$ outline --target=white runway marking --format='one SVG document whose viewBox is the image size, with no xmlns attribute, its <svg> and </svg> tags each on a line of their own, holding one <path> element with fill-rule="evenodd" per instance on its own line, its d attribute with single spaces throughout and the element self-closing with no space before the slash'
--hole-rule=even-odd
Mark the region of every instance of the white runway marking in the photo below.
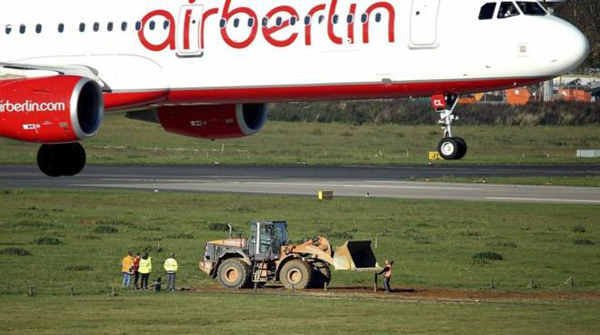
<svg viewBox="0 0 600 335">
<path fill-rule="evenodd" d="M 491 200 L 510 201 L 514 201 L 537 202 L 545 202 L 578 203 L 587 203 L 600 204 L 600 200 L 596 200 L 574 199 L 561 199 L 539 198 L 528 198 L 508 197 L 486 197 L 485 199 Z"/>
<path fill-rule="evenodd" d="M 372 188 L 395 189 L 412 189 L 435 190 L 450 190 L 471 191 L 475 191 L 480 190 L 480 188 L 460 187 L 450 187 L 430 186 L 388 185 L 362 184 L 338 184 L 325 182 L 321 183 L 310 183 L 288 182 L 239 182 L 237 183 L 260 185 L 265 185 L 294 186 L 317 187 L 334 187 L 357 188 Z"/>
</svg>

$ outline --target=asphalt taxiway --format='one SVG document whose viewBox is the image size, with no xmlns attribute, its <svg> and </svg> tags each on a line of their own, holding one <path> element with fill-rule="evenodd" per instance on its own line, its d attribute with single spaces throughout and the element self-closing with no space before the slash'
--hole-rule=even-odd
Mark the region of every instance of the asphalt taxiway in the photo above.
<svg viewBox="0 0 600 335">
<path fill-rule="evenodd" d="M 600 188 L 581 187 L 495 185 L 480 183 L 447 183 L 423 181 L 429 178 L 447 176 L 484 178 L 488 177 L 549 176 L 600 176 L 600 165 L 581 165 L 416 165 L 381 167 L 348 167 L 290 166 L 281 167 L 249 166 L 89 166 L 79 175 L 74 177 L 50 178 L 43 175 L 35 166 L 13 165 L 0 166 L 0 187 L 20 189 L 121 189 L 153 191 L 212 192 L 314 196 L 320 190 L 331 190 L 338 196 L 419 199 L 430 199 L 546 203 L 600 204 Z"/>
</svg>

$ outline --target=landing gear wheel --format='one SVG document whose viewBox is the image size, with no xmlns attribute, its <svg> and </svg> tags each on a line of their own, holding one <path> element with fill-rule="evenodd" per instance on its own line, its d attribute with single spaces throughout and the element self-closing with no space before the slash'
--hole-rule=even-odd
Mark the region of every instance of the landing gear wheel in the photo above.
<svg viewBox="0 0 600 335">
<path fill-rule="evenodd" d="M 325 283 L 329 284 L 331 280 L 332 274 L 329 265 L 323 262 L 314 262 L 312 265 L 312 280 L 310 284 L 310 288 L 324 288 Z"/>
<path fill-rule="evenodd" d="M 466 155 L 467 151 L 467 146 L 466 142 L 463 138 L 459 137 L 455 137 L 454 139 L 458 142 L 460 150 L 458 157 L 455 159 L 459 160 L 463 158 Z"/>
<path fill-rule="evenodd" d="M 461 145 L 455 138 L 449 137 L 443 139 L 439 142 L 438 149 L 440 155 L 446 160 L 457 160 L 462 151 Z"/>
<path fill-rule="evenodd" d="M 62 171 L 60 163 L 58 156 L 58 151 L 59 151 L 55 145 L 42 145 L 38 151 L 37 158 L 37 162 L 38 166 L 42 172 L 46 175 L 50 177 L 58 177 L 62 175 Z"/>
<path fill-rule="evenodd" d="M 439 122 L 444 133 L 444 138 L 439 142 L 438 149 L 439 154 L 446 160 L 457 160 L 462 158 L 466 155 L 467 149 L 466 141 L 459 137 L 453 137 L 451 124 L 459 118 L 454 114 L 454 110 L 457 105 L 459 97 L 450 93 L 445 95 L 437 95 L 432 97 L 432 103 L 439 116 Z"/>
<path fill-rule="evenodd" d="M 224 287 L 228 289 L 240 289 L 247 286 L 250 281 L 250 270 L 248 265 L 244 262 L 238 259 L 228 259 L 223 262 L 219 267 L 218 271 L 217 278 L 219 282 Z"/>
<path fill-rule="evenodd" d="M 38 151 L 37 160 L 38 165 L 41 171 L 48 176 L 52 177 L 67 176 L 73 176 L 81 172 L 85 166 L 86 162 L 86 154 L 84 148 L 78 143 L 71 143 L 69 144 L 47 145 L 42 145 Z"/>
<path fill-rule="evenodd" d="M 312 277 L 312 270 L 310 265 L 306 262 L 297 258 L 286 263 L 283 267 L 280 274 L 280 279 L 282 283 L 287 289 L 291 289 L 302 290 L 308 287 Z"/>
</svg>

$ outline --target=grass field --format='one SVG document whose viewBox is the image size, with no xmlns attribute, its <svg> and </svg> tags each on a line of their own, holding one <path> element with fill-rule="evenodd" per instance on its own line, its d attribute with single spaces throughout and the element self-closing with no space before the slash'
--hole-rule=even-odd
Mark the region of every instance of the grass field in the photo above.
<svg viewBox="0 0 600 335">
<path fill-rule="evenodd" d="M 442 135 L 438 126 L 358 125 L 333 124 L 268 122 L 262 132 L 247 138 L 214 142 L 184 137 L 165 132 L 159 125 L 126 119 L 120 115 L 108 115 L 98 135 L 84 144 L 88 152 L 89 163 L 96 164 L 207 164 L 217 162 L 224 164 L 280 165 L 285 164 L 329 165 L 333 164 L 356 165 L 414 164 L 427 162 L 428 152 L 437 150 L 437 145 Z M 455 132 L 469 143 L 469 153 L 461 163 L 539 163 L 592 162 L 599 163 L 600 159 L 577 159 L 574 154 L 578 148 L 600 148 L 600 126 L 578 127 L 518 127 L 462 126 L 458 123 Z M 35 163 L 37 145 L 1 140 L 0 163 Z"/>
<path fill-rule="evenodd" d="M 573 275 L 576 282 L 575 291 L 595 292 L 600 289 L 600 267 L 599 248 L 600 236 L 599 207 L 588 205 L 548 205 L 339 198 L 329 203 L 303 197 L 221 195 L 95 191 L 5 191 L 0 193 L 0 249 L 21 248 L 30 252 L 32 256 L 0 255 L 0 264 L 6 276 L 15 280 L 0 282 L 0 294 L 23 294 L 31 283 L 39 293 L 62 294 L 72 285 L 79 293 L 103 293 L 119 282 L 119 262 L 127 250 L 140 251 L 148 248 L 154 254 L 156 275 L 164 275 L 160 265 L 170 250 L 176 252 L 182 265 L 180 284 L 187 287 L 201 287 L 215 283 L 196 269 L 205 241 L 224 237 L 227 232 L 211 230 L 211 224 L 231 222 L 239 233 L 247 233 L 249 221 L 255 219 L 287 219 L 290 224 L 291 238 L 297 241 L 320 233 L 332 239 L 335 246 L 348 239 L 377 239 L 380 263 L 385 256 L 397 261 L 397 285 L 437 287 L 473 290 L 486 288 L 490 280 L 494 279 L 498 290 L 525 291 L 530 279 L 534 278 L 541 290 L 552 290 Z M 336 286 L 371 286 L 372 274 L 337 272 L 331 285 Z M 472 256 L 478 252 L 494 251 L 505 257 L 504 261 L 473 261 Z M 49 245 L 33 241 L 45 237 L 56 237 L 61 244 Z M 159 242 L 163 252 L 158 253 Z"/>
<path fill-rule="evenodd" d="M 598 301 L 569 301 L 537 303 L 425 303 L 356 299 L 331 296 L 327 298 L 301 295 L 273 296 L 260 294 L 190 293 L 163 294 L 158 296 L 153 293 L 135 293 L 116 297 L 96 296 L 67 298 L 61 297 L 3 297 L 0 301 L 0 334 L 132 334 L 136 333 L 203 334 L 311 334 L 315 333 L 338 334 L 572 334 L 596 334 L 600 326 L 600 305 Z"/>
<path fill-rule="evenodd" d="M 442 333 L 446 334 L 487 333 L 595 334 L 600 326 L 600 275 L 598 206 L 584 205 L 548 205 L 339 198 L 326 203 L 305 197 L 262 196 L 114 191 L 43 191 L 1 190 L 0 196 L 0 264 L 4 280 L 0 282 L 0 334 L 110 334 L 167 331 L 178 334 L 207 333 L 245 333 L 270 334 L 274 324 L 281 333 L 298 334 L 311 330 L 336 334 Z M 372 286 L 372 273 L 334 272 L 332 291 L 343 287 L 346 293 L 295 293 L 214 292 L 218 285 L 196 269 L 205 241 L 224 237 L 228 233 L 216 230 L 212 224 L 231 222 L 239 233 L 246 233 L 248 221 L 254 219 L 288 219 L 292 238 L 296 241 L 321 233 L 338 245 L 347 239 L 377 239 L 376 253 L 380 261 L 387 257 L 396 261 L 393 286 L 405 290 L 439 290 L 490 294 L 489 281 L 494 280 L 497 292 L 520 292 L 533 294 L 533 299 L 513 298 L 478 302 L 474 299 L 414 302 L 409 293 L 392 293 L 401 299 L 363 293 Z M 180 265 L 179 286 L 203 291 L 170 293 L 120 291 L 120 260 L 128 249 L 135 251 L 150 250 L 154 264 L 152 278 L 165 275 L 161 265 L 169 251 L 175 251 Z M 488 250 L 504 256 L 502 261 L 475 261 L 473 255 Z M 562 285 L 568 277 L 573 277 L 576 286 Z M 34 287 L 35 297 L 26 297 L 30 285 Z M 18 249 L 32 254 L 28 256 L 15 256 Z M 117 297 L 109 296 L 113 286 L 117 287 Z M 526 288 L 532 278 L 537 289 Z M 68 296 L 71 286 L 76 296 Z"/>
</svg>

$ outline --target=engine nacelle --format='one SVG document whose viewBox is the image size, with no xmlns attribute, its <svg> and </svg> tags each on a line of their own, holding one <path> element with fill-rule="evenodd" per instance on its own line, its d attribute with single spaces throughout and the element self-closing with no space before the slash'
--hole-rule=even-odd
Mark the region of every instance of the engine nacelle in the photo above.
<svg viewBox="0 0 600 335">
<path fill-rule="evenodd" d="M 0 81 L 0 136 L 22 141 L 51 144 L 77 142 L 94 136 L 102 122 L 104 111 L 103 95 L 100 86 L 93 80 L 81 77 L 64 75 L 58 76 Z"/>
<path fill-rule="evenodd" d="M 224 104 L 220 105 L 176 106 L 159 107 L 157 111 L 157 119 L 166 131 L 186 136 L 208 139 L 228 139 L 248 136 L 260 131 L 265 123 L 268 113 L 266 104 Z"/>
</svg>

